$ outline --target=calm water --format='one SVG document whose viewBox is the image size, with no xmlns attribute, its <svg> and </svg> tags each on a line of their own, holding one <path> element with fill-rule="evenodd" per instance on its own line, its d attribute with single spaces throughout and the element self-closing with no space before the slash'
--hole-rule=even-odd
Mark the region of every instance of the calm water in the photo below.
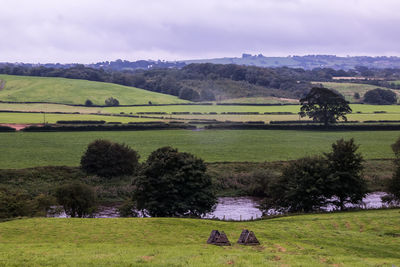
<svg viewBox="0 0 400 267">
<path fill-rule="evenodd" d="M 208 214 L 203 218 L 217 218 L 223 220 L 250 220 L 262 217 L 261 211 L 257 207 L 259 199 L 250 197 L 222 197 L 218 199 L 218 203 L 214 212 Z M 363 200 L 363 204 L 357 207 L 367 209 L 374 209 L 384 207 L 380 198 L 387 193 L 381 192 L 375 192 L 367 195 Z M 100 207 L 99 212 L 95 214 L 95 218 L 112 218 L 119 217 L 116 207 Z M 324 209 L 328 211 L 333 211 L 333 206 L 328 206 Z M 56 217 L 66 217 L 65 212 L 60 214 L 56 215 Z M 348 207 L 352 207 L 349 204 Z"/>
</svg>

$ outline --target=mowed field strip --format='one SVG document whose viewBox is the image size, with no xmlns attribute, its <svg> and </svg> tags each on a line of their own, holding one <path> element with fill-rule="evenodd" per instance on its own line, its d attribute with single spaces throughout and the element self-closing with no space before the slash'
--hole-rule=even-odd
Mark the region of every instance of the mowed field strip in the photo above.
<svg viewBox="0 0 400 267">
<path fill-rule="evenodd" d="M 0 264 L 7 266 L 23 266 L 28 264 L 32 266 L 57 266 L 61 265 L 72 266 L 136 266 L 140 265 L 157 266 L 336 266 L 400 266 L 399 236 L 400 232 L 400 222 L 399 209 L 294 216 L 248 222 L 228 222 L 193 219 L 161 218 L 74 219 L 46 218 L 22 219 L 0 223 Z M 205 244 L 212 229 L 224 230 L 232 244 L 229 248 Z M 243 228 L 253 231 L 261 243 L 261 246 L 243 246 L 236 243 Z"/>
<path fill-rule="evenodd" d="M 108 139 L 113 141 L 127 144 L 139 152 L 143 161 L 151 152 L 163 146 L 177 147 L 182 151 L 192 153 L 208 162 L 254 162 L 294 160 L 304 156 L 318 154 L 329 151 L 332 143 L 341 138 L 349 139 L 354 138 L 356 143 L 360 145 L 360 151 L 366 159 L 377 159 L 394 158 L 390 146 L 400 135 L 400 131 L 304 131 L 282 130 L 206 130 L 202 131 L 180 130 L 162 130 L 156 131 L 151 130 L 147 131 L 97 132 L 56 132 L 50 133 L 42 132 L 34 133 L 30 132 L 0 133 L 0 145 L 2 149 L 0 156 L 0 168 L 20 168 L 55 165 L 78 166 L 80 159 L 88 144 L 97 139 Z"/>
<path fill-rule="evenodd" d="M 41 77 L 6 75 L 0 75 L 0 80 L 6 83 L 0 92 L 0 101 L 25 102 L 45 102 L 69 104 L 84 104 L 88 98 L 96 105 L 104 105 L 105 99 L 112 97 L 117 98 L 121 104 L 146 104 L 150 101 L 154 104 L 163 104 L 184 103 L 188 102 L 175 96 L 157 93 L 133 87 L 125 86 L 109 83 L 73 79 Z"/>
</svg>

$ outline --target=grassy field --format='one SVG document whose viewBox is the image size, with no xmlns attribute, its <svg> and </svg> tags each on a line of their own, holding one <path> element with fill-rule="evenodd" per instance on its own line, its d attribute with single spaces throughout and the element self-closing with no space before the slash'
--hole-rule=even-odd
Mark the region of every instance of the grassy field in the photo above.
<svg viewBox="0 0 400 267">
<path fill-rule="evenodd" d="M 349 83 L 326 82 L 325 82 L 315 82 L 315 84 L 321 84 L 325 87 L 330 89 L 334 89 L 344 95 L 347 100 L 353 102 L 357 102 L 361 100 L 354 99 L 354 93 L 359 93 L 361 98 L 362 98 L 367 91 L 379 88 L 390 90 L 394 92 L 399 96 L 400 96 L 400 92 L 397 90 L 393 90 L 388 88 L 377 86 L 365 84 Z"/>
<path fill-rule="evenodd" d="M 58 219 L 44 218 L 16 220 L 0 223 L 0 265 L 9 266 L 118 266 L 271 266 L 400 266 L 399 238 L 400 232 L 400 215 L 398 209 L 384 210 L 295 216 L 249 222 L 227 222 L 191 219 L 158 218 L 100 219 Z M 233 245 L 229 247 L 220 247 L 205 244 L 212 229 L 221 230 L 225 232 Z M 254 231 L 261 244 L 260 246 L 243 246 L 235 244 L 243 228 Z"/>
<path fill-rule="evenodd" d="M 222 103 L 242 103 L 261 104 L 272 104 L 291 103 L 298 103 L 300 102 L 296 99 L 282 98 L 274 97 L 246 97 L 242 98 L 235 98 L 218 101 L 215 102 Z"/>
<path fill-rule="evenodd" d="M 92 113 L 118 113 L 123 112 L 127 113 L 148 112 L 165 112 L 169 114 L 173 112 L 199 112 L 203 113 L 216 112 L 219 114 L 223 112 L 257 112 L 261 113 L 268 112 L 291 112 L 297 114 L 300 109 L 300 105 L 268 106 L 249 106 L 231 105 L 227 106 L 221 105 L 179 105 L 157 106 L 145 106 L 123 107 L 106 107 L 102 108 L 96 107 L 90 107 L 73 106 L 53 104 L 14 104 L 0 103 L 0 110 L 21 111 L 33 111 L 56 112 L 69 112 Z M 400 105 L 375 105 L 351 104 L 350 106 L 355 114 L 357 112 L 368 113 L 372 113 L 375 111 L 384 111 L 388 113 L 400 114 Z"/>
<path fill-rule="evenodd" d="M 135 131 L 113 132 L 70 132 L 36 133 L 21 132 L 13 133 L 0 133 L 0 145 L 2 149 L 0 156 L 0 168 L 22 168 L 38 166 L 56 165 L 77 166 L 81 156 L 89 143 L 96 139 L 102 138 L 127 144 L 139 152 L 144 161 L 153 150 L 163 146 L 171 146 L 176 147 L 183 151 L 192 153 L 208 162 L 244 162 L 283 161 L 296 159 L 308 155 L 329 151 L 331 143 L 341 138 L 354 138 L 357 144 L 360 144 L 360 151 L 366 159 L 393 158 L 390 146 L 400 135 L 399 131 L 348 131 L 328 132 L 324 131 L 260 130 L 210 130 L 200 131 L 178 130 L 165 130 L 163 131 Z"/>
<path fill-rule="evenodd" d="M 160 120 L 145 118 L 124 117 L 118 116 L 104 116 L 98 115 L 64 114 L 54 114 L 28 113 L 14 113 L 0 112 L 0 123 L 20 123 L 18 124 L 44 123 L 44 119 L 48 123 L 55 123 L 59 120 L 103 120 L 107 122 L 123 122 L 121 123 L 136 122 L 158 121 Z"/>
<path fill-rule="evenodd" d="M 37 77 L 6 75 L 0 75 L 0 80 L 5 81 L 5 86 L 0 91 L 0 100 L 4 101 L 27 102 L 51 102 L 67 104 L 84 104 L 86 99 L 90 99 L 94 104 L 103 105 L 106 98 L 112 97 L 117 98 L 121 104 L 146 104 L 150 101 L 154 104 L 161 104 L 184 103 L 189 101 L 182 100 L 174 96 L 156 93 L 141 89 L 109 83 L 97 82 L 82 80 L 59 78 Z"/>
</svg>

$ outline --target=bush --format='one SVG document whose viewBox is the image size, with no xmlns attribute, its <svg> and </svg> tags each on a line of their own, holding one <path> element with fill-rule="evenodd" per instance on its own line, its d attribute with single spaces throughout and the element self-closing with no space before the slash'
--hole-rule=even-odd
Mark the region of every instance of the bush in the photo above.
<svg viewBox="0 0 400 267">
<path fill-rule="evenodd" d="M 90 216 L 94 213 L 96 206 L 96 197 L 95 192 L 93 188 L 87 185 L 80 183 L 72 183 L 59 187 L 56 191 L 56 197 L 59 204 L 63 206 L 66 214 L 72 217 L 77 217 L 81 218 Z"/>
<path fill-rule="evenodd" d="M 104 177 L 110 177 L 124 175 L 131 175 L 137 170 L 139 157 L 138 153 L 125 144 L 120 144 L 105 140 L 96 140 L 89 144 L 87 149 L 81 159 L 81 168 L 89 174 L 95 174 Z"/>
<path fill-rule="evenodd" d="M 326 198 L 327 185 L 325 181 L 328 174 L 326 160 L 320 157 L 306 157 L 290 163 L 283 171 L 282 176 L 272 182 L 269 187 L 268 197 L 266 198 L 261 206 L 265 213 L 266 212 L 271 209 L 273 209 L 279 212 L 311 212 L 319 209 L 323 206 L 327 204 L 327 196 Z"/>
<path fill-rule="evenodd" d="M 130 200 L 126 200 L 119 208 L 118 206 L 118 212 L 120 217 L 138 217 L 139 214 L 138 213 L 136 209 L 136 204 L 134 201 Z"/>
<path fill-rule="evenodd" d="M 85 102 L 85 106 L 88 106 L 89 107 L 93 106 L 93 102 L 90 100 L 88 98 Z"/>
<path fill-rule="evenodd" d="M 119 102 L 116 98 L 110 97 L 105 100 L 105 105 L 108 106 L 119 106 Z"/>
<path fill-rule="evenodd" d="M 48 209 L 49 211 L 50 206 L 54 204 L 53 198 L 42 194 L 34 198 L 24 191 L 20 190 L 10 190 L 6 188 L 2 187 L 0 190 L 0 219 L 24 216 L 46 216 Z"/>
<path fill-rule="evenodd" d="M 212 210 L 216 202 L 216 198 L 212 186 L 211 178 L 206 173 L 206 166 L 202 160 L 188 153 L 183 153 L 170 147 L 163 147 L 151 153 L 141 171 L 139 176 L 135 178 L 134 183 L 135 189 L 133 198 L 137 203 L 138 210 L 146 210 L 150 216 L 156 217 L 175 216 L 193 216 L 198 217 Z"/>
<path fill-rule="evenodd" d="M 396 95 L 393 91 L 389 90 L 386 90 L 378 88 L 369 91 L 365 93 L 364 98 L 364 102 L 370 104 L 386 105 L 395 104 L 397 103 L 397 99 Z"/>
<path fill-rule="evenodd" d="M 395 167 L 395 171 L 393 174 L 392 178 L 388 181 L 386 191 L 388 192 L 388 196 L 384 198 L 382 198 L 382 201 L 386 202 L 387 204 L 396 203 L 396 204 L 400 203 L 400 136 L 395 143 L 391 146 L 395 156 L 395 161 L 394 159 Z"/>
</svg>

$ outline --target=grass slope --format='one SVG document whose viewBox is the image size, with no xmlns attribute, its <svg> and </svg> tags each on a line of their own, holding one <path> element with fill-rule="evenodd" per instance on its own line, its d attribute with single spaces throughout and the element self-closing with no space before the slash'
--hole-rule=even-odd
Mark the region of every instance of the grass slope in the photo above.
<svg viewBox="0 0 400 267">
<path fill-rule="evenodd" d="M 50 102 L 68 104 L 84 104 L 87 98 L 97 105 L 104 105 L 105 99 L 112 97 L 117 98 L 122 105 L 146 104 L 150 101 L 154 104 L 161 104 L 184 103 L 189 101 L 182 100 L 174 96 L 151 92 L 146 90 L 109 83 L 97 82 L 82 80 L 59 78 L 36 77 L 5 75 L 0 75 L 0 80 L 6 83 L 0 91 L 0 101 L 30 102 Z"/>
<path fill-rule="evenodd" d="M 361 98 L 362 98 L 367 91 L 372 90 L 378 88 L 389 90 L 391 90 L 396 93 L 399 98 L 400 94 L 399 90 L 395 90 L 384 87 L 377 86 L 366 84 L 349 83 L 327 82 L 315 82 L 315 84 L 321 84 L 325 87 L 330 89 L 334 89 L 343 94 L 348 101 L 354 102 L 358 102 L 362 100 L 362 99 L 356 100 L 358 99 L 354 99 L 354 93 L 359 93 Z"/>
<path fill-rule="evenodd" d="M 143 161 L 152 151 L 163 146 L 171 146 L 176 147 L 183 151 L 192 153 L 208 162 L 255 162 L 287 160 L 291 160 L 306 156 L 329 151 L 332 143 L 341 138 L 354 138 L 356 143 L 360 145 L 360 151 L 366 159 L 373 159 L 392 158 L 393 156 L 390 146 L 400 135 L 399 131 L 345 131 L 331 132 L 323 131 L 237 130 L 212 130 L 200 131 L 178 130 L 165 130 L 161 131 L 135 131 L 113 132 L 70 132 L 36 133 L 19 132 L 15 133 L 0 133 L 0 146 L 3 150 L 0 154 L 0 168 L 24 168 L 29 167 L 55 165 L 78 166 L 80 158 L 89 143 L 96 139 L 101 138 L 127 144 L 139 152 Z"/>
<path fill-rule="evenodd" d="M 249 222 L 225 222 L 205 220 L 164 218 L 94 219 L 56 219 L 44 218 L 16 220 L 0 223 L 0 265 L 11 266 L 116 266 L 237 266 L 400 266 L 399 236 L 400 232 L 400 217 L 398 208 L 393 210 L 383 210 L 314 215 L 304 215 Z M 212 229 L 223 230 L 233 244 L 231 247 L 220 247 L 205 244 Z M 261 243 L 260 246 L 243 246 L 235 244 L 243 228 L 253 230 Z"/>
</svg>

